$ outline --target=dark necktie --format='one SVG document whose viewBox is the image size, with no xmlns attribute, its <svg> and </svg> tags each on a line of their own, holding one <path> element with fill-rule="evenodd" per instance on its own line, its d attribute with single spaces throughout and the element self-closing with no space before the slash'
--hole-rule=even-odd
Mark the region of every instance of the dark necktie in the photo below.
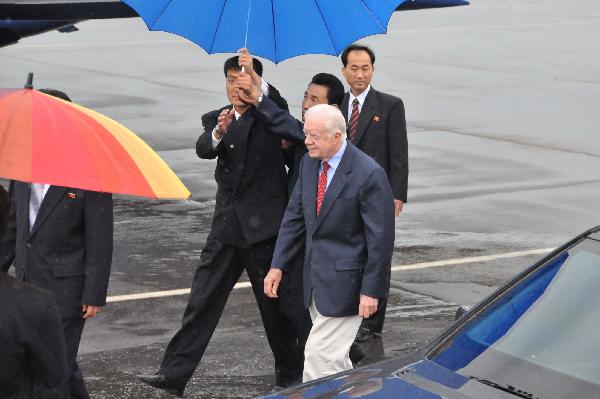
<svg viewBox="0 0 600 399">
<path fill-rule="evenodd" d="M 323 201 L 327 186 L 327 172 L 330 166 L 327 162 L 323 162 L 322 166 L 322 170 L 319 175 L 317 195 L 316 202 L 316 211 L 318 215 Z"/>
<path fill-rule="evenodd" d="M 359 102 L 357 98 L 355 98 L 352 103 L 352 111 L 348 126 L 349 130 L 348 133 L 348 137 L 350 141 L 350 142 L 354 142 L 355 137 L 359 121 L 360 114 L 358 106 Z"/>
</svg>

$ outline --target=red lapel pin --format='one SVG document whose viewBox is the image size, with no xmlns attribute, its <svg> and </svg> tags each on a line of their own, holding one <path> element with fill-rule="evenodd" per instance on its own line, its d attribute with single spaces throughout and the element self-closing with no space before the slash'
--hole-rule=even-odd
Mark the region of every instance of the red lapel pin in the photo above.
<svg viewBox="0 0 600 399">
<path fill-rule="evenodd" d="M 375 115 L 373 118 L 373 119 L 375 122 L 379 122 L 380 119 L 378 115 Z"/>
<path fill-rule="evenodd" d="M 76 198 L 76 194 L 72 192 L 69 192 L 68 194 L 69 198 L 74 199 Z"/>
</svg>

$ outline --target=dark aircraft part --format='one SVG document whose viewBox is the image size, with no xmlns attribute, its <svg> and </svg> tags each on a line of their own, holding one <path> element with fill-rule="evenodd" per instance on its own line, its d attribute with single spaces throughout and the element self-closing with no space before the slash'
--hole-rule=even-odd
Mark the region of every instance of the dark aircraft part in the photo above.
<svg viewBox="0 0 600 399">
<path fill-rule="evenodd" d="M 12 31 L 8 29 L 6 29 L 0 28 L 0 47 L 1 47 L 17 43 L 20 38 Z"/>
<path fill-rule="evenodd" d="M 58 29 L 59 32 L 64 33 L 69 33 L 77 31 L 79 31 L 79 29 L 74 25 L 70 25 L 62 28 Z"/>
<path fill-rule="evenodd" d="M 17 42 L 22 38 L 38 34 L 55 30 L 63 31 L 65 28 L 67 33 L 74 30 L 78 30 L 72 25 L 79 21 L 72 20 L 54 20 L 48 21 L 40 20 L 28 21 L 0 20 L 0 47 L 6 46 Z"/>
<path fill-rule="evenodd" d="M 97 2 L 83 1 L 76 3 L 24 4 L 0 4 L 0 19 L 25 20 L 73 20 L 96 19 L 123 18 L 139 16 L 130 7 L 120 1 L 108 2 Z"/>
<path fill-rule="evenodd" d="M 405 0 L 397 9 L 397 11 L 402 11 L 422 9 L 435 8 L 451 7 L 455 6 L 470 5 L 469 1 L 465 0 Z"/>
</svg>

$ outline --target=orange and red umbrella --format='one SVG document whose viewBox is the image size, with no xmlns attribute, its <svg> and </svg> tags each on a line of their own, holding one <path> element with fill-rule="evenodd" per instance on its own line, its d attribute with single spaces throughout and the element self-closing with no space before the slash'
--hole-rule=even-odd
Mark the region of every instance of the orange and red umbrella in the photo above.
<svg viewBox="0 0 600 399">
<path fill-rule="evenodd" d="M 187 199 L 191 194 L 180 180 L 162 159 L 141 139 L 119 123 L 97 112 L 31 89 L 12 90 L 0 89 L 0 176 L 9 179 L 85 189 L 95 191 L 155 198 Z"/>
</svg>

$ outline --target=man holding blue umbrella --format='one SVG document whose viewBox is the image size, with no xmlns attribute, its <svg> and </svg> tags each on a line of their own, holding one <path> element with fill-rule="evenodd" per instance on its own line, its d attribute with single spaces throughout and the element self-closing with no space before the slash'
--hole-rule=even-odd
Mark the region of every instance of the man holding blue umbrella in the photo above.
<svg viewBox="0 0 600 399">
<path fill-rule="evenodd" d="M 215 330 L 229 295 L 244 270 L 247 272 L 259 309 L 269 344 L 275 358 L 275 386 L 286 387 L 300 380 L 302 361 L 291 324 L 282 315 L 277 301 L 263 296 L 263 279 L 270 266 L 276 237 L 287 202 L 287 178 L 281 150 L 281 141 L 258 116 L 255 107 L 240 100 L 238 77 L 242 75 L 239 56 L 227 60 L 224 66 L 226 94 L 231 105 L 205 114 L 202 119 L 205 130 L 196 143 L 197 156 L 204 159 L 217 159 L 215 177 L 218 187 L 212 225 L 196 271 L 181 327 L 167 347 L 159 370 L 155 375 L 138 375 L 139 381 L 182 397 L 184 389 L 199 363 Z M 272 86 L 265 90 L 280 107 L 287 108 L 287 104 Z M 254 70 L 261 76 L 262 67 L 259 61 L 254 60 Z"/>
</svg>

